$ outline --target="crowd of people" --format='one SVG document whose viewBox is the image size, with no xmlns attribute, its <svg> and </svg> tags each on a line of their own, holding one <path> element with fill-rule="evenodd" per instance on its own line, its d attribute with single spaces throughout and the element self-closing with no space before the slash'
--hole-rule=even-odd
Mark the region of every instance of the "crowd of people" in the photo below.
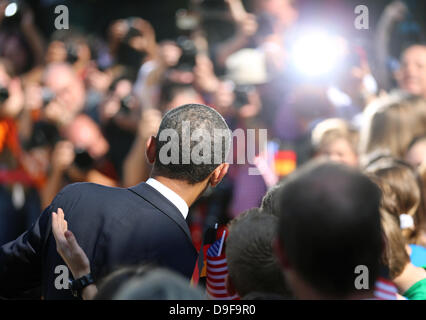
<svg viewBox="0 0 426 320">
<path fill-rule="evenodd" d="M 339 46 L 331 49 L 341 51 L 340 62 L 321 73 L 313 73 L 312 60 L 321 65 L 320 51 L 304 52 L 307 58 L 301 64 L 311 66 L 311 70 L 298 70 L 301 48 L 293 50 L 300 37 L 303 13 L 302 0 L 226 0 L 222 1 L 194 1 L 188 10 L 181 10 L 175 15 L 180 37 L 158 41 L 151 21 L 136 16 L 111 21 L 105 37 L 85 34 L 76 28 L 55 31 L 46 40 L 39 31 L 30 7 L 22 7 L 18 18 L 4 14 L 9 1 L 0 1 L 0 248 L 0 262 L 12 261 L 7 256 L 26 241 L 33 241 L 24 231 L 38 228 L 40 249 L 47 225 L 61 259 L 66 263 L 75 279 L 94 271 L 96 283 L 86 287 L 81 297 L 85 299 L 205 299 L 201 278 L 206 277 L 209 287 L 209 268 L 203 273 L 207 245 L 220 240 L 226 260 L 225 290 L 206 290 L 210 298 L 275 299 L 426 299 L 426 44 L 421 34 L 400 39 L 398 54 L 390 44 L 394 29 L 409 16 L 409 8 L 401 1 L 391 1 L 383 12 L 370 46 L 340 35 L 333 38 Z M 183 214 L 198 258 L 190 250 L 175 259 L 189 258 L 187 264 L 194 268 L 190 288 L 186 268 L 171 270 L 153 265 L 132 265 L 115 271 L 101 268 L 97 246 L 83 246 L 97 234 L 82 237 L 75 233 L 67 214 L 77 208 L 85 210 L 61 194 L 72 193 L 80 198 L 97 197 L 97 192 L 77 193 L 74 183 L 85 182 L 142 192 L 134 186 L 157 175 L 166 179 L 191 181 L 185 194 L 190 213 Z M 153 140 L 164 128 L 177 128 L 176 120 L 170 120 L 174 110 L 185 110 L 177 118 L 217 128 L 219 113 L 232 132 L 267 129 L 265 147 L 257 140 L 257 153 L 249 156 L 243 143 L 232 144 L 232 164 L 200 169 L 160 166 Z M 12 268 L 0 266 L 0 297 L 39 297 L 47 292 L 34 291 L 35 278 L 29 276 L 19 288 L 2 285 Z M 359 289 L 355 284 L 357 266 L 368 267 L 367 286 Z M 128 225 L 120 220 L 126 212 L 120 212 L 109 232 L 123 232 Z M 134 260 L 133 243 L 126 258 L 126 250 L 115 254 L 126 262 Z M 231 26 L 223 36 L 220 18 Z M 90 212 L 81 212 L 81 219 L 87 219 L 90 233 Z M 220 11 L 215 25 L 208 13 Z M 217 113 L 212 114 L 195 106 L 207 106 Z M 86 208 L 106 207 L 107 201 Z M 254 167 L 260 174 L 249 174 Z M 237 161 L 243 153 L 244 163 Z"/>
</svg>

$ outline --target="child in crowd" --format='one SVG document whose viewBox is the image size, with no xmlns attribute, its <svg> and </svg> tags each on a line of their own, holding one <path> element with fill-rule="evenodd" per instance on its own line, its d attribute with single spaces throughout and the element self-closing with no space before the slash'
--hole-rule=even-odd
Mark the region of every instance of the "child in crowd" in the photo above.
<svg viewBox="0 0 426 320">
<path fill-rule="evenodd" d="M 369 165 L 366 170 L 370 177 L 382 188 L 382 207 L 398 221 L 403 235 L 409 246 L 411 260 L 414 265 L 419 266 L 426 265 L 425 230 L 424 217 L 425 219 L 424 199 L 422 185 L 420 179 L 414 170 L 405 162 L 386 157 L 378 160 Z"/>
<path fill-rule="evenodd" d="M 330 160 L 342 163 L 352 167 L 358 167 L 358 152 L 357 154 L 359 136 L 358 131 L 350 126 L 345 120 L 339 119 L 327 119 L 327 120 L 320 122 L 314 129 L 312 133 L 312 144 L 317 156 L 324 156 Z"/>
<path fill-rule="evenodd" d="M 247 211 L 231 222 L 229 228 L 229 235 L 226 242 L 226 253 L 229 273 L 227 280 L 227 287 L 228 293 L 232 295 L 237 293 L 244 299 L 283 299 L 291 297 L 290 292 L 286 283 L 278 261 L 273 252 L 272 245 L 275 236 L 275 232 L 278 225 L 278 218 L 272 214 L 267 214 L 256 208 Z"/>
<path fill-rule="evenodd" d="M 425 211 L 423 190 L 421 180 L 412 167 L 403 161 L 387 157 L 382 157 L 369 165 L 366 169 L 367 173 L 373 175 L 379 179 L 383 194 L 382 202 L 382 206 L 400 222 L 402 233 L 409 244 L 414 245 L 426 246 Z"/>
<path fill-rule="evenodd" d="M 364 121 L 360 131 L 360 152 L 361 162 L 366 163 L 370 160 L 372 156 L 378 153 L 383 154 L 388 154 L 397 158 L 404 158 L 412 142 L 415 138 L 426 134 L 426 100 L 418 97 L 410 97 L 398 95 L 390 95 L 376 100 L 366 107 L 364 114 Z"/>
</svg>

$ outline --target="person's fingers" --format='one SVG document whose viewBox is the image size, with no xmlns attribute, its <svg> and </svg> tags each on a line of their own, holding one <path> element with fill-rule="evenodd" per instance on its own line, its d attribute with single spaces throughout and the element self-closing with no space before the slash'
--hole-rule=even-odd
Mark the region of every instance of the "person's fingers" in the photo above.
<svg viewBox="0 0 426 320">
<path fill-rule="evenodd" d="M 54 212 L 52 214 L 52 230 L 54 234 L 54 236 L 57 241 L 59 241 L 63 240 L 63 235 L 60 224 L 58 214 Z"/>
<path fill-rule="evenodd" d="M 54 229 L 53 227 L 54 236 L 57 242 L 58 246 L 59 246 L 63 247 L 66 243 L 65 235 L 64 234 L 65 232 L 68 228 L 67 222 L 64 218 L 64 213 L 62 209 L 58 207 L 58 213 L 53 213 L 52 216 L 52 223 L 54 223 Z"/>
<path fill-rule="evenodd" d="M 64 225 L 64 213 L 61 208 L 58 208 L 59 221 L 60 229 L 61 227 L 61 232 L 63 233 L 65 232 Z"/>
<path fill-rule="evenodd" d="M 62 209 L 63 208 L 58 208 L 58 212 L 60 212 L 62 220 L 62 225 L 64 234 L 68 229 L 68 224 L 64 217 L 64 213 Z"/>
<path fill-rule="evenodd" d="M 57 225 L 57 214 L 54 212 L 52 212 L 52 231 L 54 235 L 55 239 L 57 239 L 57 232 L 58 234 Z"/>
<path fill-rule="evenodd" d="M 63 234 L 63 229 L 62 224 L 63 224 L 62 220 L 63 220 L 61 216 L 61 214 L 58 210 L 57 215 L 57 222 L 58 230 L 60 234 Z"/>
<path fill-rule="evenodd" d="M 74 235 L 71 231 L 67 230 L 65 233 L 65 237 L 69 248 L 73 254 L 77 254 L 81 255 L 84 253 L 77 241 L 75 236 Z"/>
<path fill-rule="evenodd" d="M 67 241 L 70 246 L 71 249 L 74 249 L 79 247 L 79 246 L 76 239 L 74 235 L 71 231 L 67 230 L 65 233 L 65 237 Z"/>
<path fill-rule="evenodd" d="M 67 240 L 67 245 L 69 249 L 69 253 L 72 258 L 71 258 L 70 262 L 72 266 L 70 264 L 71 271 L 72 269 L 73 274 L 80 273 L 85 273 L 90 272 L 90 262 L 87 256 L 84 251 L 79 245 L 76 238 L 72 232 L 68 230 L 64 233 Z"/>
<path fill-rule="evenodd" d="M 58 220 L 58 216 L 56 212 L 52 212 L 52 232 L 54 236 L 56 244 L 57 251 L 61 254 L 61 257 L 63 255 L 67 244 L 65 237 L 60 228 Z"/>
</svg>

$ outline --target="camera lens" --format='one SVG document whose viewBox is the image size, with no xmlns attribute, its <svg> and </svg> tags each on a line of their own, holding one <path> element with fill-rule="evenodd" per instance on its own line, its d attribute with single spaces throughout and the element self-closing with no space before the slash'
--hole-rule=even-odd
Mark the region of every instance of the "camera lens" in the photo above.
<svg viewBox="0 0 426 320">
<path fill-rule="evenodd" d="M 3 102 L 9 98 L 9 94 L 8 89 L 2 86 L 0 86 L 0 102 Z"/>
<path fill-rule="evenodd" d="M 42 88 L 42 94 L 43 106 L 45 106 L 51 102 L 55 97 L 55 95 L 53 91 L 48 88 Z"/>
</svg>

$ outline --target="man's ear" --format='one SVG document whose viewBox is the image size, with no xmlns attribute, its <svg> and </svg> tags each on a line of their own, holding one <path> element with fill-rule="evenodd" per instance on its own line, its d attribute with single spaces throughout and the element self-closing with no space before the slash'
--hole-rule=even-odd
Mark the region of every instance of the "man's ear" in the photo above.
<svg viewBox="0 0 426 320">
<path fill-rule="evenodd" d="M 279 237 L 276 237 L 273 242 L 273 250 L 283 270 L 284 269 L 285 270 L 290 268 L 290 264 L 288 260 L 287 256 L 278 238 Z"/>
<path fill-rule="evenodd" d="M 229 278 L 229 274 L 227 274 L 225 280 L 225 287 L 227 291 L 229 296 L 233 296 L 237 293 L 230 277 Z"/>
<path fill-rule="evenodd" d="M 146 155 L 148 160 L 150 164 L 153 164 L 156 158 L 156 138 L 153 136 L 152 136 L 147 140 L 146 145 Z"/>
<path fill-rule="evenodd" d="M 217 167 L 212 173 L 210 177 L 210 185 L 213 187 L 215 187 L 223 178 L 227 173 L 229 168 L 229 163 L 223 163 Z"/>
</svg>

